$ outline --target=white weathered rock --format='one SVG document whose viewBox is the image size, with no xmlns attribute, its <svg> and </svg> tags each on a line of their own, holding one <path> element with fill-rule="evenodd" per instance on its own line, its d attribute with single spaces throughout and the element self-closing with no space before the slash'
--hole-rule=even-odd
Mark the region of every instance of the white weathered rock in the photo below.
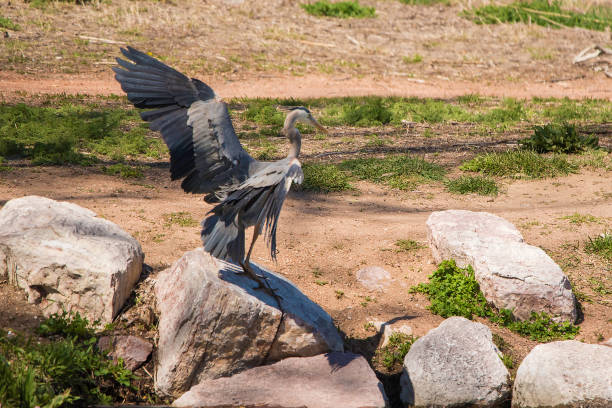
<svg viewBox="0 0 612 408">
<path fill-rule="evenodd" d="M 357 271 L 356 274 L 357 281 L 364 287 L 369 290 L 378 291 L 383 291 L 388 288 L 393 280 L 391 274 L 387 271 L 381 267 L 377 266 L 368 266 Z"/>
<path fill-rule="evenodd" d="M 29 302 L 39 304 L 46 316 L 64 309 L 77 311 L 91 319 L 110 323 L 123 305 L 140 276 L 144 256 L 138 242 L 114 223 L 97 217 L 94 212 L 74 204 L 36 196 L 29 196 L 9 201 L 0 211 L 0 275 L 8 274 L 9 281 L 26 291 Z"/>
<path fill-rule="evenodd" d="M 409 326 L 404 324 L 402 325 L 394 325 L 396 326 L 388 325 L 384 325 L 382 336 L 383 340 L 381 347 L 386 347 L 389 343 L 390 339 L 393 334 L 402 334 L 408 336 L 412 335 L 412 328 Z"/>
<path fill-rule="evenodd" d="M 294 356 L 311 356 L 329 351 L 343 351 L 343 343 L 329 315 L 284 278 L 256 267 L 257 271 L 269 277 L 271 285 L 283 299 L 282 307 L 285 312 L 283 318 L 275 299 L 260 290 L 255 290 L 256 283 L 243 274 L 237 274 L 241 269 L 229 263 L 215 259 L 199 247 L 185 254 L 168 269 L 161 272 L 155 285 L 157 307 L 160 313 L 156 377 L 156 389 L 164 394 L 176 395 L 201 381 L 231 375 L 252 367 Z"/>
<path fill-rule="evenodd" d="M 414 342 L 404 360 L 404 367 L 400 381 L 402 402 L 419 407 L 468 406 L 494 406 L 508 400 L 510 396 L 510 384 L 509 373 L 500 358 L 499 351 L 493 343 L 490 330 L 483 324 L 472 322 L 462 317 L 451 317 Z"/>
<path fill-rule="evenodd" d="M 228 378 L 222 378 L 204 381 L 196 385 L 174 402 L 172 406 L 197 408 L 214 407 L 256 407 L 293 408 L 297 407 L 320 408 L 382 408 L 386 406 L 386 398 L 383 387 L 363 356 L 349 353 L 331 353 L 312 357 L 286 359 L 271 365 L 254 368 Z"/>
<path fill-rule="evenodd" d="M 448 259 L 454 259 L 459 267 L 470 265 L 474 268 L 475 276 L 486 299 L 500 309 L 512 309 L 515 317 L 522 320 L 528 319 L 532 312 L 545 312 L 558 320 L 576 321 L 577 311 L 570 283 L 560 268 L 542 249 L 524 243 L 520 232 L 509 222 L 490 213 L 459 210 L 449 210 L 432 213 L 427 221 L 429 244 L 436 262 Z"/>
<path fill-rule="evenodd" d="M 123 360 L 126 368 L 133 371 L 145 363 L 148 359 L 153 349 L 153 345 L 147 341 L 139 337 L 130 335 L 121 335 L 117 336 L 103 336 L 98 341 L 98 348 L 103 351 L 108 352 L 115 362 L 120 358 Z"/>
<path fill-rule="evenodd" d="M 514 384 L 512 406 L 517 408 L 538 407 L 612 407 L 612 349 L 603 345 L 587 344 L 578 341 L 570 340 L 539 345 L 532 349 L 519 366 Z"/>
</svg>

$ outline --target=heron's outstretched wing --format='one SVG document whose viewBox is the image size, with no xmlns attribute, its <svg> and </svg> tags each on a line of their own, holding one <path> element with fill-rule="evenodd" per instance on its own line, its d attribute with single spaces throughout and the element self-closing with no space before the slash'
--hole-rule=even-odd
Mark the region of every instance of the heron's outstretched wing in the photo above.
<svg viewBox="0 0 612 408">
<path fill-rule="evenodd" d="M 287 158 L 276 162 L 264 163 L 259 163 L 259 168 L 246 180 L 239 185 L 226 192 L 226 198 L 211 210 L 212 215 L 205 220 L 202 233 L 205 249 L 215 257 L 237 261 L 242 261 L 244 257 L 244 237 L 241 238 L 242 245 L 233 246 L 229 243 L 240 241 L 236 223 L 240 222 L 247 226 L 253 225 L 265 234 L 267 243 L 270 249 L 272 258 L 276 260 L 276 233 L 279 215 L 285 198 L 293 181 L 300 184 L 304 178 L 300 162 L 296 159 Z"/>
<path fill-rule="evenodd" d="M 226 104 L 216 99 L 214 91 L 206 84 L 196 79 L 190 78 L 157 60 L 131 47 L 120 50 L 132 63 L 117 57 L 117 62 L 122 67 L 113 67 L 117 78 L 131 103 L 140 108 L 156 108 L 141 113 L 142 120 L 151 122 L 150 129 L 159 130 L 170 151 L 171 159 L 171 175 L 173 180 L 183 178 L 182 187 L 185 191 L 193 193 L 207 193 L 206 200 L 210 202 L 217 202 L 219 197 L 215 194 L 221 187 L 242 182 L 247 179 L 249 165 L 254 161 L 242 147 L 235 133 Z"/>
</svg>

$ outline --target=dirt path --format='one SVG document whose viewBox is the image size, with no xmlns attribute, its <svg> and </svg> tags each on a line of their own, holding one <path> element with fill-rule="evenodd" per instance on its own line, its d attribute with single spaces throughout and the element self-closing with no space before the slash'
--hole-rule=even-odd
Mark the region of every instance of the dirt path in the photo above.
<svg viewBox="0 0 612 408">
<path fill-rule="evenodd" d="M 539 97 L 612 99 L 612 80 L 600 75 L 593 75 L 587 78 L 553 82 L 477 82 L 438 80 L 382 76 L 355 77 L 347 76 L 336 77 L 320 75 L 293 76 L 279 75 L 269 75 L 263 76 L 254 74 L 239 81 L 230 81 L 218 78 L 199 78 L 206 82 L 221 96 L 226 98 L 241 97 L 260 97 L 301 98 L 370 95 L 417 97 L 448 98 L 469 94 L 477 94 L 485 96 L 523 98 Z M 111 74 L 91 74 L 57 75 L 40 78 L 20 75 L 13 72 L 0 71 L 0 97 L 10 100 L 10 95 L 16 92 L 60 94 L 59 93 L 101 95 L 124 94 Z"/>
</svg>

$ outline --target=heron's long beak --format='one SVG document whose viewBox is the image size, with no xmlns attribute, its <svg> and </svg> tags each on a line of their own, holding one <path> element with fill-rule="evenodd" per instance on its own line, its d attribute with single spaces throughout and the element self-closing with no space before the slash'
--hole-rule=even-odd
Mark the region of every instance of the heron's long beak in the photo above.
<svg viewBox="0 0 612 408">
<path fill-rule="evenodd" d="M 314 117 L 312 117 L 310 118 L 313 126 L 314 126 L 324 133 L 327 134 L 329 133 L 327 129 L 320 124 Z"/>
</svg>

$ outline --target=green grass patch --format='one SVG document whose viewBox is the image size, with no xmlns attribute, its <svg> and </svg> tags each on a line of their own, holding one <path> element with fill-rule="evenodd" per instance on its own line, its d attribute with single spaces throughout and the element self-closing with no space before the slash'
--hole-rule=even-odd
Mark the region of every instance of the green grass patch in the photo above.
<svg viewBox="0 0 612 408">
<path fill-rule="evenodd" d="M 543 156 L 533 151 L 525 150 L 513 150 L 500 153 L 488 153 L 479 155 L 461 165 L 460 169 L 466 171 L 479 172 L 489 176 L 536 179 L 539 178 L 556 177 L 562 175 L 566 175 L 578 172 L 578 166 L 570 161 L 563 155 Z"/>
<path fill-rule="evenodd" d="M 402 365 L 405 357 L 412 345 L 418 338 L 412 335 L 408 335 L 403 333 L 392 333 L 389 338 L 388 345 L 376 351 L 375 359 L 384 365 L 389 370 L 391 370 Z"/>
<path fill-rule="evenodd" d="M 533 313 L 529 320 L 521 321 L 515 320 L 510 309 L 502 309 L 498 311 L 491 308 L 484 297 L 474 276 L 474 272 L 471 266 L 464 268 L 457 267 L 454 260 L 448 260 L 442 262 L 429 278 L 429 282 L 414 286 L 409 290 L 413 293 L 422 293 L 428 296 L 431 304 L 428 308 L 433 313 L 446 318 L 452 316 L 461 316 L 471 319 L 475 316 L 486 318 L 521 335 L 540 342 L 550 341 L 556 339 L 569 339 L 574 337 L 578 332 L 580 328 L 568 322 L 556 323 L 551 317 L 544 313 L 539 314 Z"/>
<path fill-rule="evenodd" d="M 347 160 L 342 162 L 338 166 L 341 170 L 350 171 L 356 178 L 363 180 L 367 180 L 376 183 L 383 183 L 395 188 L 402 190 L 412 189 L 418 184 L 424 182 L 442 180 L 445 174 L 445 169 L 436 164 L 427 161 L 419 157 L 402 155 L 400 156 L 392 156 L 381 158 L 364 158 Z"/>
<path fill-rule="evenodd" d="M 122 178 L 126 179 L 131 178 L 143 178 L 144 174 L 140 168 L 120 163 L 115 164 L 103 167 L 103 172 L 112 175 L 118 175 Z"/>
<path fill-rule="evenodd" d="M 174 212 L 167 214 L 163 214 L 163 217 L 167 226 L 173 225 L 177 225 L 183 227 L 194 227 L 200 224 L 195 220 L 193 218 L 188 212 Z"/>
<path fill-rule="evenodd" d="M 446 187 L 450 192 L 458 194 L 466 194 L 473 193 L 481 195 L 497 195 L 499 191 L 499 188 L 495 180 L 491 178 L 483 176 L 462 176 L 456 179 L 448 180 L 445 183 Z"/>
<path fill-rule="evenodd" d="M 341 1 L 333 3 L 327 0 L 320 0 L 311 4 L 303 4 L 301 5 L 304 10 L 310 14 L 316 16 L 320 16 L 342 18 L 360 18 L 375 17 L 375 8 L 373 7 L 361 6 L 358 1 Z"/>
<path fill-rule="evenodd" d="M 8 407 L 33 407 L 38 406 L 50 408 L 80 406 L 90 406 L 98 404 L 110 404 L 117 399 L 116 390 L 123 387 L 130 387 L 131 381 L 136 378 L 132 372 L 124 368 L 122 362 L 115 364 L 96 348 L 95 326 L 78 314 L 68 314 L 64 312 L 62 315 L 55 314 L 41 324 L 38 331 L 41 335 L 50 337 L 48 341 L 37 341 L 18 335 L 9 336 L 4 330 L 0 330 L 0 401 Z"/>
<path fill-rule="evenodd" d="M 574 213 L 574 214 L 566 216 L 561 217 L 561 219 L 568 220 L 570 223 L 580 225 L 586 223 L 599 223 L 602 221 L 593 215 L 587 214 Z"/>
<path fill-rule="evenodd" d="M 532 150 L 541 153 L 553 152 L 556 153 L 575 153 L 598 148 L 599 144 L 599 140 L 597 136 L 592 135 L 586 136 L 579 135 L 575 125 L 566 123 L 562 124 L 556 124 L 552 123 L 544 126 L 534 126 L 534 133 L 531 137 L 518 141 L 522 148 Z"/>
<path fill-rule="evenodd" d="M 21 27 L 17 24 L 13 22 L 7 17 L 1 16 L 0 14 L 0 28 L 3 28 L 15 31 L 19 31 Z"/>
<path fill-rule="evenodd" d="M 302 168 L 304 174 L 304 178 L 301 187 L 304 191 L 321 192 L 339 192 L 354 189 L 349 182 L 349 178 L 347 174 L 339 169 L 335 164 L 304 164 Z"/>
<path fill-rule="evenodd" d="M 423 61 L 423 59 L 422 55 L 418 54 L 414 54 L 413 56 L 404 56 L 402 57 L 402 61 L 406 64 L 410 64 L 419 63 Z"/>
<path fill-rule="evenodd" d="M 491 4 L 462 12 L 464 16 L 479 24 L 520 23 L 536 24 L 552 28 L 577 27 L 600 31 L 604 31 L 608 27 L 612 27 L 612 7 L 604 5 L 591 7 L 584 13 L 563 8 L 563 2 L 556 0 L 549 2 L 549 0 L 532 0 L 516 2 L 508 5 Z"/>
<path fill-rule="evenodd" d="M 148 126 L 141 121 L 136 110 L 107 107 L 91 104 L 82 103 L 66 98 L 66 100 L 50 99 L 47 103 L 54 106 L 0 105 L 0 156 L 9 157 L 15 156 L 31 159 L 33 164 L 62 164 L 69 163 L 87 165 L 94 163 L 99 156 L 109 157 L 114 160 L 122 161 L 128 156 L 142 156 L 159 158 L 166 149 L 161 139 L 148 136 Z"/>
<path fill-rule="evenodd" d="M 418 249 L 425 248 L 426 246 L 416 241 L 408 239 L 403 239 L 395 241 L 395 246 L 398 247 L 398 251 L 410 252 Z"/>
<path fill-rule="evenodd" d="M 590 253 L 596 254 L 601 256 L 609 261 L 612 261 L 612 234 L 608 233 L 604 233 L 594 238 L 590 238 L 585 247 L 586 251 Z"/>
</svg>

